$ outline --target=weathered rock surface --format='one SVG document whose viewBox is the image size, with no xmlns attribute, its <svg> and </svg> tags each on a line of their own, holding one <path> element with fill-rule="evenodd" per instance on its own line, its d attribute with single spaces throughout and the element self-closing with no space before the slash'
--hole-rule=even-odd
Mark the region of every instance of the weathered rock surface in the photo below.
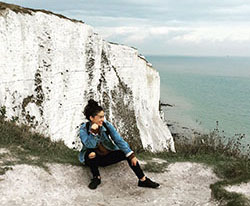
<svg viewBox="0 0 250 206">
<path fill-rule="evenodd" d="M 20 122 L 30 125 L 37 131 L 49 136 L 54 140 L 63 139 L 67 146 L 79 148 L 80 144 L 76 137 L 77 127 L 84 119 L 82 112 L 89 98 L 93 98 L 103 105 L 106 113 L 106 118 L 114 124 L 122 135 L 134 149 L 143 147 L 148 148 L 152 151 L 159 151 L 170 148 L 174 152 L 173 139 L 169 130 L 160 119 L 159 111 L 160 83 L 159 73 L 140 55 L 136 49 L 121 45 L 105 42 L 99 34 L 94 33 L 93 28 L 79 21 L 72 20 L 44 11 L 38 11 L 1 3 L 0 5 L 0 107 L 5 106 L 8 118 L 18 117 Z"/>
</svg>

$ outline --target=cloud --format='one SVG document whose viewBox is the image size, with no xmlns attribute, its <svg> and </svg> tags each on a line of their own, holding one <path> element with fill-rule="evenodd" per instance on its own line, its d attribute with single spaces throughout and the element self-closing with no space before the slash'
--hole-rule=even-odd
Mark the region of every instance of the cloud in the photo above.
<svg viewBox="0 0 250 206">
<path fill-rule="evenodd" d="M 247 56 L 250 52 L 250 27 L 245 27 L 244 23 L 243 25 L 231 24 L 222 26 L 211 24 L 207 25 L 177 27 L 169 27 L 165 26 L 155 27 L 142 26 L 132 27 L 98 27 L 97 30 L 106 40 L 119 43 L 124 44 L 138 48 L 139 52 L 147 54 L 166 54 L 199 55 L 240 55 Z"/>
<path fill-rule="evenodd" d="M 148 53 L 152 52 L 165 54 L 170 52 L 184 54 L 191 52 L 201 54 L 212 53 L 217 54 L 228 51 L 229 46 L 232 53 L 243 54 L 250 53 L 250 2 L 243 0 L 229 0 L 225 1 L 217 0 L 178 0 L 180 1 L 172 0 L 107 0 L 103 1 L 99 0 L 45 0 L 41 1 L 33 0 L 7 0 L 4 2 L 15 3 L 27 7 L 46 9 L 58 13 L 65 15 L 71 18 L 78 19 L 83 21 L 90 25 L 107 40 L 136 47 L 142 51 Z M 220 49 L 225 47 L 225 51 Z"/>
<path fill-rule="evenodd" d="M 240 26 L 234 25 L 233 28 L 235 29 L 232 29 L 232 25 L 228 26 L 216 26 L 204 27 L 192 28 L 192 31 L 186 34 L 180 36 L 176 36 L 173 40 L 178 41 L 184 41 L 197 43 L 201 43 L 206 41 L 215 42 L 249 42 L 250 40 L 250 27 Z"/>
<path fill-rule="evenodd" d="M 242 16 L 242 14 L 247 15 L 249 15 L 250 11 L 250 5 L 247 5 L 243 4 L 245 5 L 240 5 L 233 7 L 231 7 L 227 8 L 229 7 L 219 8 L 214 10 L 214 13 L 226 15 L 233 15 L 231 14 L 235 15 L 240 14 L 238 15 Z"/>
<path fill-rule="evenodd" d="M 237 42 L 241 42 L 250 41 L 250 27 L 246 27 L 243 25 L 227 25 L 223 26 L 219 25 L 208 25 L 210 26 L 203 25 L 205 26 L 193 27 L 194 26 L 188 27 L 168 27 L 164 26 L 156 27 L 141 26 L 133 27 L 98 27 L 96 28 L 99 33 L 101 33 L 104 38 L 109 39 L 122 37 L 126 42 L 133 43 L 137 43 L 135 41 L 147 41 L 151 38 L 158 38 L 162 39 L 163 38 L 167 41 L 191 42 L 196 43 L 200 43 L 205 41 L 218 42 L 230 42 L 228 41 Z M 123 38 L 126 37 L 126 39 Z"/>
</svg>

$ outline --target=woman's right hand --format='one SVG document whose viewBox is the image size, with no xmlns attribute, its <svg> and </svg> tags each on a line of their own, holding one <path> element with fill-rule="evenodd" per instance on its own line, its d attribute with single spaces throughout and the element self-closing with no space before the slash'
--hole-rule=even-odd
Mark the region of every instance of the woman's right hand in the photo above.
<svg viewBox="0 0 250 206">
<path fill-rule="evenodd" d="M 131 160 L 131 162 L 132 166 L 136 166 L 136 165 L 138 161 L 136 157 L 133 157 Z"/>
<path fill-rule="evenodd" d="M 92 133 L 97 134 L 99 132 L 99 128 L 98 124 L 94 123 L 93 123 L 91 127 L 91 131 Z"/>
<path fill-rule="evenodd" d="M 99 124 L 93 123 L 91 127 L 91 129 L 95 130 L 98 129 L 99 126 L 97 125 Z"/>
</svg>

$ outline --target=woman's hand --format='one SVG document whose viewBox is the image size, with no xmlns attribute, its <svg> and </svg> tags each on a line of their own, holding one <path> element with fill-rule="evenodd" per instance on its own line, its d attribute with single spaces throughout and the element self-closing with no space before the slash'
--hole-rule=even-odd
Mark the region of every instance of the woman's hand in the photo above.
<svg viewBox="0 0 250 206">
<path fill-rule="evenodd" d="M 136 166 L 136 165 L 138 161 L 136 157 L 133 157 L 131 160 L 131 162 L 132 166 Z"/>
<path fill-rule="evenodd" d="M 94 123 L 93 123 L 91 127 L 91 133 L 97 134 L 99 132 L 99 128 L 98 124 Z"/>
<path fill-rule="evenodd" d="M 98 129 L 99 126 L 97 125 L 99 124 L 93 123 L 91 127 L 91 129 L 95 130 Z"/>
</svg>

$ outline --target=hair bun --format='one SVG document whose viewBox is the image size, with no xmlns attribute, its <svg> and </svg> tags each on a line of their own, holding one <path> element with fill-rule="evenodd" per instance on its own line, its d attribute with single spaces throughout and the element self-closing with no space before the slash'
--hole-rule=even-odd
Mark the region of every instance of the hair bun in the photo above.
<svg viewBox="0 0 250 206">
<path fill-rule="evenodd" d="M 88 102 L 88 105 L 94 106 L 98 106 L 98 103 L 92 99 L 91 98 Z"/>
</svg>

